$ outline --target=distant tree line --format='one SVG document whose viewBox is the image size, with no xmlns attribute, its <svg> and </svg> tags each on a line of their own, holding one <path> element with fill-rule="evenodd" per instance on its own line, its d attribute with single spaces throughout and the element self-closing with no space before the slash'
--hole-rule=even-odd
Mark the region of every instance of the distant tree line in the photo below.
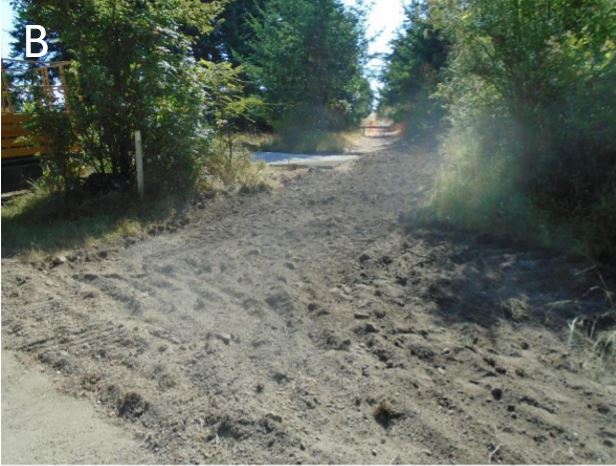
<svg viewBox="0 0 616 466">
<path fill-rule="evenodd" d="M 386 63 L 381 79 L 384 85 L 379 103 L 380 110 L 387 113 L 396 120 L 405 123 L 410 129 L 409 135 L 421 138 L 439 129 L 443 123 L 445 108 L 443 100 L 435 95 L 438 84 L 443 81 L 450 44 L 444 33 L 433 24 L 429 15 L 430 10 L 426 2 L 413 2 L 405 7 L 405 19 L 401 30 L 391 43 L 392 51 L 386 58 Z"/>
</svg>

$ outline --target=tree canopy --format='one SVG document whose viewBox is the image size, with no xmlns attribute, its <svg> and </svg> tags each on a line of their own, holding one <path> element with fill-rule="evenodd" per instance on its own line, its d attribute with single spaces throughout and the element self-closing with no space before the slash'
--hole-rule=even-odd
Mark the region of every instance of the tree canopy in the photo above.
<svg viewBox="0 0 616 466">
<path fill-rule="evenodd" d="M 386 64 L 381 79 L 384 85 L 379 106 L 381 110 L 390 113 L 393 118 L 406 123 L 408 128 L 407 135 L 422 136 L 430 130 L 436 130 L 444 115 L 444 103 L 434 95 L 438 84 L 442 80 L 447 58 L 449 43 L 442 31 L 435 27 L 430 18 L 430 10 L 426 3 L 414 1 L 405 8 L 405 20 L 402 29 L 391 43 L 392 51 L 386 58 Z"/>
<path fill-rule="evenodd" d="M 250 43 L 252 32 L 252 21 L 259 17 L 267 0 L 227 0 L 222 11 L 217 17 L 212 30 L 209 34 L 204 34 L 195 28 L 190 28 L 188 32 L 196 38 L 193 47 L 195 58 L 211 61 L 216 63 L 227 62 L 236 66 L 241 64 L 246 56 L 251 52 Z M 202 0 L 206 4 L 209 0 Z"/>
<path fill-rule="evenodd" d="M 307 131 L 345 128 L 359 121 L 370 110 L 371 94 L 369 84 L 362 71 L 366 56 L 363 17 L 356 11 L 348 9 L 338 0 L 268 0 L 260 16 L 252 21 L 253 36 L 251 42 L 251 52 L 246 56 L 249 72 L 269 107 L 269 117 L 272 124 L 282 131 L 300 127 Z"/>
</svg>

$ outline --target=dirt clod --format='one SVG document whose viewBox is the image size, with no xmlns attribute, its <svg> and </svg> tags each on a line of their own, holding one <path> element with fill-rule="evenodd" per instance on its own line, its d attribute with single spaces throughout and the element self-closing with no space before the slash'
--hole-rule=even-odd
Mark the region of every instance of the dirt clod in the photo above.
<svg viewBox="0 0 616 466">
<path fill-rule="evenodd" d="M 52 260 L 52 265 L 55 267 L 65 264 L 67 262 L 67 258 L 65 256 L 61 255 L 57 256 L 55 256 Z"/>
<path fill-rule="evenodd" d="M 136 419 L 143 415 L 149 409 L 149 403 L 143 399 L 141 395 L 135 392 L 128 392 L 119 401 L 117 410 L 118 416 L 130 419 Z"/>
<path fill-rule="evenodd" d="M 368 333 L 374 333 L 378 332 L 378 328 L 372 323 L 371 322 L 367 322 L 364 327 L 364 331 Z"/>
<path fill-rule="evenodd" d="M 216 339 L 217 339 L 221 341 L 226 345 L 228 345 L 231 343 L 231 339 L 232 339 L 231 335 L 226 333 L 216 333 L 215 335 Z"/>
<path fill-rule="evenodd" d="M 503 395 L 503 390 L 499 388 L 495 388 L 491 390 L 491 393 L 494 399 L 498 401 L 499 401 L 502 399 Z"/>
<path fill-rule="evenodd" d="M 391 402 L 387 400 L 383 400 L 377 404 L 373 410 L 372 414 L 376 422 L 381 425 L 385 429 L 389 429 L 394 421 L 402 417 L 402 413 L 395 409 Z"/>
</svg>

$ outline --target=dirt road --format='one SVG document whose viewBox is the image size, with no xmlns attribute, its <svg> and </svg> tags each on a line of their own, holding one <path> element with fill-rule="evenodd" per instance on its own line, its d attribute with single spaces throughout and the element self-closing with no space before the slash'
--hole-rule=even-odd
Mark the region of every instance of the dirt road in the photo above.
<svg viewBox="0 0 616 466">
<path fill-rule="evenodd" d="M 71 252 L 66 258 L 28 264 L 16 259 L 2 259 L 2 345 L 56 375 L 58 389 L 88 400 L 95 410 L 133 434 L 147 462 L 152 455 L 161 462 L 341 462 L 350 463 L 545 462 L 600 463 L 616 461 L 616 375 L 567 344 L 567 319 L 607 308 L 601 293 L 586 293 L 598 282 L 592 272 L 578 273 L 589 265 L 488 237 L 457 233 L 442 226 L 415 226 L 405 233 L 399 221 L 400 212 L 412 212 L 427 194 L 439 160 L 435 154 L 415 147 L 396 146 L 364 156 L 351 167 L 311 170 L 275 192 L 211 200 L 169 229 L 144 240 Z"/>
</svg>

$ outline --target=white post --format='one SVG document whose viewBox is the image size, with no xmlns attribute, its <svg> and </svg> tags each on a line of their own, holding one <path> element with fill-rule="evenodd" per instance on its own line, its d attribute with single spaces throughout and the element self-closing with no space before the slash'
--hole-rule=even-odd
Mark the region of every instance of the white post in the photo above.
<svg viewBox="0 0 616 466">
<path fill-rule="evenodd" d="M 140 129 L 134 132 L 135 142 L 136 167 L 137 179 L 137 184 L 140 197 L 143 198 L 144 196 L 144 183 L 143 160 L 142 145 L 141 134 Z"/>
</svg>

